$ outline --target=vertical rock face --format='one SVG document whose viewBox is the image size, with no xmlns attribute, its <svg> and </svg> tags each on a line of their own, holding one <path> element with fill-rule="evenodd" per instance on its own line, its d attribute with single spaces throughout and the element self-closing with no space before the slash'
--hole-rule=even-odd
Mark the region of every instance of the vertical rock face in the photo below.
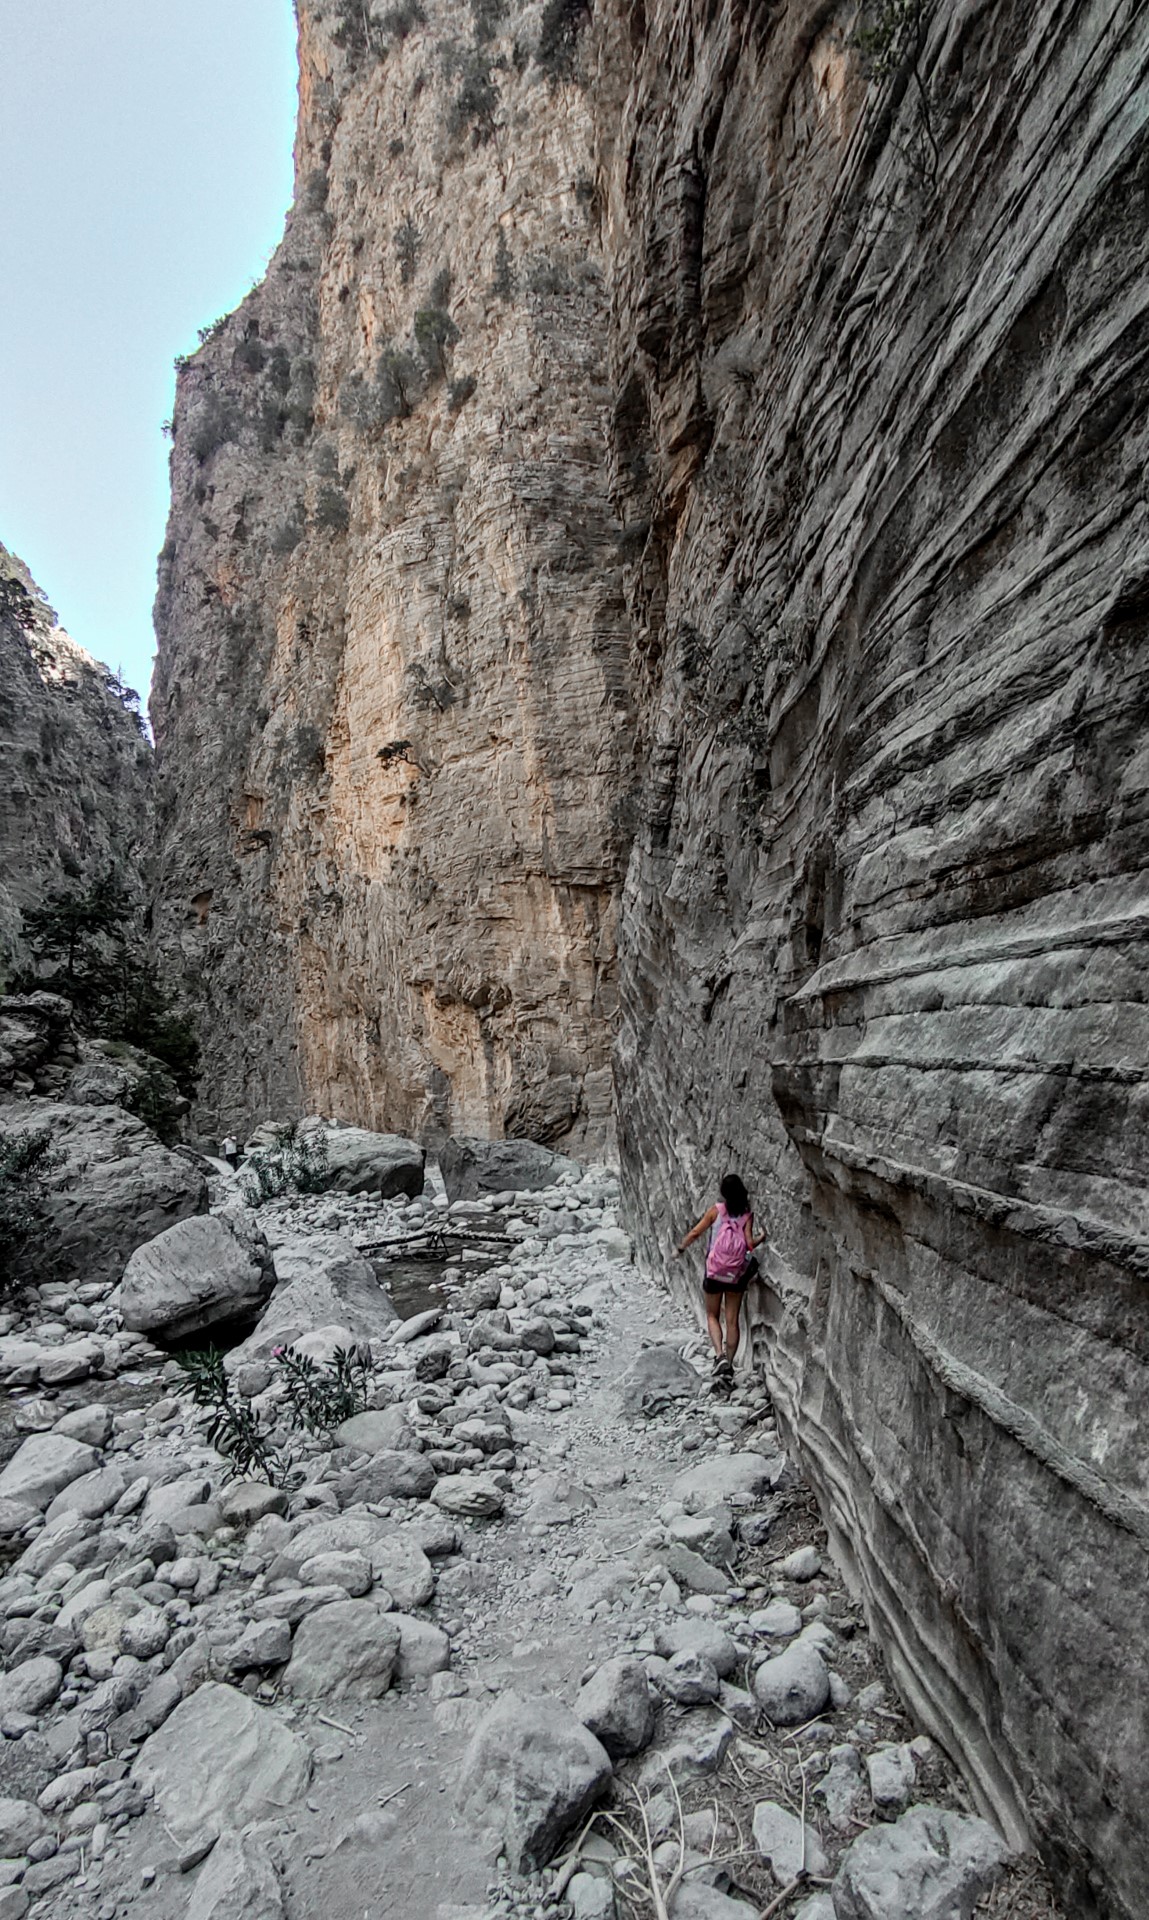
<svg viewBox="0 0 1149 1920">
<path fill-rule="evenodd" d="M 1130 1656 L 1146 1639 L 1147 1119 L 1145 982 L 1149 528 L 1145 504 L 1149 153 L 1144 111 L 1149 24 L 1136 5 L 937 7 L 918 57 L 869 82 L 831 9 L 652 1 L 633 45 L 621 5 L 610 59 L 627 64 L 624 108 L 599 129 L 616 304 L 614 445 L 624 518 L 647 535 L 627 578 L 645 778 L 621 921 L 620 1134 L 632 1208 L 653 1265 L 729 1165 L 748 1177 L 771 1237 L 755 1336 L 905 1689 L 1014 1836 L 1036 1830 L 1062 1859 L 1073 1912 L 1149 1910 L 1145 1685 Z"/>
<path fill-rule="evenodd" d="M 614 927 L 631 756 L 617 524 L 607 496 L 606 302 L 599 265 L 590 102 L 574 76 L 583 56 L 577 9 L 518 5 L 318 6 L 301 4 L 297 200 L 267 278 L 181 372 L 175 419 L 172 513 L 157 605 L 160 651 L 153 711 L 161 769 L 164 939 L 179 946 L 203 1007 L 205 1125 L 229 1126 L 304 1106 L 403 1131 L 516 1133 L 592 1151 L 610 1129 L 610 1029 L 615 1006 Z"/>
<path fill-rule="evenodd" d="M 90 879 L 113 867 L 131 877 L 151 840 L 151 750 L 132 702 L 137 698 L 57 626 L 53 613 L 23 564 L 0 545 L 0 973 L 14 959 L 26 958 L 20 939 L 20 910 L 40 903 L 46 891 L 82 875 Z"/>
<path fill-rule="evenodd" d="M 298 198 L 268 277 L 181 375 L 154 714 L 163 777 L 164 933 L 201 987 L 210 1127 L 312 1105 L 372 1126 L 525 1134 L 583 1152 L 606 1131 L 618 887 L 632 832 L 619 929 L 618 1121 L 633 1221 L 651 1265 L 730 1164 L 749 1179 L 770 1233 L 754 1338 L 905 1691 L 1014 1839 L 1035 1833 L 1060 1860 L 1076 1911 L 1141 1916 L 1149 1907 L 1144 1721 L 1146 1292 L 1149 1273 L 1143 855 L 1149 782 L 1149 526 L 1145 513 L 1149 22 L 1136 2 L 926 7 L 920 45 L 881 45 L 900 9 L 875 4 L 868 62 L 849 14 L 802 0 L 772 10 L 745 0 L 453 5 L 302 5 Z"/>
</svg>

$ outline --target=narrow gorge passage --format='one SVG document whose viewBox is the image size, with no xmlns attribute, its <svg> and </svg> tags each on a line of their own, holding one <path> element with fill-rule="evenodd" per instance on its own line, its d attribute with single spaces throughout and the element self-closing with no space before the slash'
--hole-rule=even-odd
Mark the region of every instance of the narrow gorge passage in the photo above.
<svg viewBox="0 0 1149 1920">
<path fill-rule="evenodd" d="M 1149 995 L 1149 7 L 1131 0 L 299 0 L 294 199 L 265 273 L 177 364 L 149 739 L 122 683 L 63 637 L 23 566 L 0 548 L 0 1374 L 9 1394 L 0 1489 L 0 1920 L 351 1920 L 382 1905 L 416 1920 L 748 1920 L 1145 1920 L 1149 1912 Z M 734 1169 L 767 1231 L 735 1390 L 718 1398 L 695 1331 L 697 1276 L 667 1250 Z"/>
</svg>

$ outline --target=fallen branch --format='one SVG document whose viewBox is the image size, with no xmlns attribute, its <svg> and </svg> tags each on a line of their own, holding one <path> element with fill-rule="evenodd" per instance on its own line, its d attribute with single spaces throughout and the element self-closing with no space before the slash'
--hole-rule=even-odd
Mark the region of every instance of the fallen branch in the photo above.
<svg viewBox="0 0 1149 1920">
<path fill-rule="evenodd" d="M 380 1808 L 384 1807 L 410 1787 L 411 1782 L 405 1782 L 386 1795 L 380 1798 L 379 1804 Z"/>
<path fill-rule="evenodd" d="M 772 1916 L 778 1913 L 791 1896 L 805 1884 L 807 1876 L 804 1870 L 795 1876 L 792 1880 L 758 1916 L 758 1920 L 772 1920 Z"/>
</svg>

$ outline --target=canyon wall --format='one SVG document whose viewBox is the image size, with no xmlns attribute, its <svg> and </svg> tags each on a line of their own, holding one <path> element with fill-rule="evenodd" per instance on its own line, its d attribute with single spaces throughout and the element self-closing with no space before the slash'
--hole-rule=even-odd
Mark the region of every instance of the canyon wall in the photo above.
<svg viewBox="0 0 1149 1920">
<path fill-rule="evenodd" d="M 161 566 L 155 720 L 161 775 L 162 940 L 181 956 L 204 1022 L 204 1131 L 307 1108 L 415 1132 L 523 1132 L 586 1154 L 609 1139 L 612 1040 L 620 1151 L 641 1258 L 686 1288 L 667 1251 L 730 1164 L 747 1175 L 769 1234 L 752 1340 L 907 1697 L 1014 1840 L 1037 1840 L 1060 1868 L 1071 1912 L 1141 1916 L 1149 1907 L 1145 1446 L 1147 1232 L 1143 845 L 1149 792 L 1149 523 L 1145 506 L 1149 21 L 1131 0 L 970 0 L 857 14 L 807 0 L 624 0 L 362 6 L 303 4 L 297 198 L 268 276 L 180 373 L 170 526 Z"/>
<path fill-rule="evenodd" d="M 74 881 L 91 881 L 112 869 L 136 887 L 140 860 L 151 851 L 151 751 L 136 708 L 137 697 L 66 634 L 24 564 L 0 545 L 0 976 L 29 957 L 21 937 L 21 910 L 41 903 L 46 892 Z"/>
<path fill-rule="evenodd" d="M 156 606 L 160 654 L 152 706 L 160 776 L 163 941 L 176 951 L 200 1008 L 205 1055 L 201 1124 L 208 1133 L 308 1108 L 436 1139 L 451 1131 L 529 1135 L 587 1154 L 602 1149 L 611 1128 L 610 1042 L 615 1006 L 615 915 L 632 775 L 618 529 L 606 488 L 606 296 L 599 264 L 590 99 L 574 79 L 583 47 L 563 9 L 498 4 L 312 5 L 299 6 L 301 70 L 296 202 L 266 279 L 181 370 L 174 420 L 173 505 Z"/>
<path fill-rule="evenodd" d="M 832 7 L 651 0 L 615 9 L 602 56 L 619 109 L 599 124 L 607 251 L 611 261 L 615 480 L 623 518 L 646 533 L 626 572 L 644 779 L 620 925 L 619 1129 L 630 1205 L 647 1261 L 658 1267 L 729 1165 L 747 1176 L 769 1235 L 753 1342 L 818 1486 L 833 1540 L 874 1614 L 900 1685 L 1013 1837 L 1036 1836 L 1059 1865 L 1069 1912 L 1149 1912 L 1146 1601 L 1149 1240 L 1145 846 L 1149 788 L 1149 524 L 1145 493 L 1149 274 L 1149 16 L 1131 4 L 957 4 L 936 9 L 916 55 L 863 60 Z"/>
</svg>

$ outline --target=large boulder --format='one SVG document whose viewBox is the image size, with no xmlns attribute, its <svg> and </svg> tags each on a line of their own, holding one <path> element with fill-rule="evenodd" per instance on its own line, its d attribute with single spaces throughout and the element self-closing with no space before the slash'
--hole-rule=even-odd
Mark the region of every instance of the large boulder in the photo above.
<svg viewBox="0 0 1149 1920">
<path fill-rule="evenodd" d="M 46 1179 L 46 1229 L 39 1242 L 44 1258 L 54 1263 L 57 1271 L 88 1281 L 118 1281 L 130 1254 L 176 1222 L 207 1211 L 207 1182 L 201 1170 L 180 1154 L 167 1150 L 141 1121 L 118 1107 L 78 1105 L 37 1098 L 0 1106 L 0 1139 L 29 1130 L 46 1131 L 56 1160 Z M 27 1256 L 30 1273 L 36 1269 L 36 1251 Z"/>
<path fill-rule="evenodd" d="M 368 1600 L 349 1599 L 324 1606 L 302 1620 L 296 1631 L 291 1659 L 282 1676 L 282 1687 L 288 1693 L 320 1701 L 347 1698 L 377 1700 L 388 1690 L 399 1655 L 401 1632 L 397 1621 Z"/>
<path fill-rule="evenodd" d="M 664 1410 L 671 1402 L 695 1398 L 703 1387 L 700 1377 L 673 1346 L 661 1344 L 646 1348 L 638 1353 L 619 1383 L 619 1404 L 623 1414 L 649 1416 Z"/>
<path fill-rule="evenodd" d="M 779 1456 L 767 1457 L 755 1452 L 709 1455 L 678 1475 L 671 1485 L 670 1497 L 691 1510 L 711 1508 L 716 1504 L 731 1500 L 760 1498 L 773 1484 L 783 1463 Z"/>
<path fill-rule="evenodd" d="M 424 1187 L 425 1152 L 418 1144 L 402 1136 L 376 1133 L 353 1127 L 335 1127 L 327 1130 L 324 1136 L 332 1187 L 348 1194 L 368 1193 L 390 1198 L 401 1194 L 413 1198 L 421 1194 Z"/>
<path fill-rule="evenodd" d="M 390 1499 L 426 1499 L 432 1494 L 438 1477 L 435 1469 L 425 1455 L 419 1452 L 383 1450 L 376 1453 L 366 1465 L 338 1476 L 334 1486 L 341 1506 L 378 1503 Z"/>
<path fill-rule="evenodd" d="M 574 1703 L 574 1713 L 598 1740 L 613 1760 L 639 1753 L 649 1743 L 654 1731 L 657 1705 L 642 1661 L 622 1655 L 606 1660 L 583 1686 Z"/>
<path fill-rule="evenodd" d="M 281 1920 L 284 1906 L 276 1872 L 263 1838 L 255 1832 L 243 1835 L 231 1833 L 223 1836 L 198 1871 L 184 1920 Z"/>
<path fill-rule="evenodd" d="M 203 1215 L 178 1222 L 133 1253 L 125 1269 L 120 1292 L 120 1307 L 125 1327 L 177 1339 L 218 1324 L 253 1316 L 274 1283 L 270 1254 L 262 1237 L 248 1232 L 241 1238 L 227 1220 L 215 1215 Z"/>
<path fill-rule="evenodd" d="M 410 1445 L 411 1433 L 404 1408 L 400 1406 L 389 1406 L 384 1408 L 367 1410 L 349 1417 L 335 1429 L 334 1440 L 342 1447 L 354 1448 L 368 1454 L 405 1448 Z"/>
<path fill-rule="evenodd" d="M 549 1697 L 525 1700 L 509 1693 L 490 1710 L 476 1728 L 465 1754 L 457 1795 L 461 1815 L 503 1849 L 513 1872 L 530 1872 L 550 1861 L 563 1838 L 582 1821 L 605 1789 L 613 1772 L 607 1751 L 567 1706 Z"/>
<path fill-rule="evenodd" d="M 830 1685 L 828 1671 L 817 1648 L 807 1641 L 800 1639 L 758 1667 L 753 1680 L 754 1695 L 773 1725 L 785 1727 L 803 1724 L 814 1718 L 825 1709 L 830 1698 Z"/>
<path fill-rule="evenodd" d="M 304 1527 L 286 1543 L 269 1570 L 272 1579 L 300 1579 L 304 1566 L 316 1557 L 333 1552 L 361 1554 L 370 1565 L 375 1582 L 389 1593 L 399 1609 L 405 1612 L 427 1603 L 435 1589 L 435 1576 L 429 1560 L 411 1532 L 398 1530 L 391 1521 L 369 1513 L 348 1514 Z"/>
<path fill-rule="evenodd" d="M 474 1199 L 507 1191 L 534 1191 L 554 1185 L 564 1175 L 578 1176 L 581 1170 L 576 1162 L 528 1140 L 484 1140 L 473 1138 L 448 1138 L 440 1152 L 440 1168 L 449 1201 Z"/>
<path fill-rule="evenodd" d="M 875 1825 L 855 1840 L 841 1859 L 832 1897 L 836 1920 L 970 1920 L 976 1906 L 1000 1876 L 1011 1854 L 997 1832 L 982 1819 L 931 1805 L 917 1805 L 892 1824 Z"/>
<path fill-rule="evenodd" d="M 266 1359 L 276 1346 L 288 1346 L 309 1333 L 330 1325 L 346 1328 L 358 1341 L 384 1337 L 400 1317 L 368 1261 L 361 1256 L 352 1241 L 331 1232 L 290 1238 L 273 1251 L 276 1286 L 252 1334 L 228 1355 L 228 1372 L 251 1360 Z"/>
<path fill-rule="evenodd" d="M 0 1473 L 0 1499 L 11 1500 L 34 1511 L 44 1511 L 57 1495 L 79 1478 L 92 1472 L 100 1466 L 101 1456 L 95 1449 L 85 1443 L 60 1434 L 49 1432 L 30 1435 L 22 1444 Z"/>
<path fill-rule="evenodd" d="M 229 1684 L 205 1683 L 179 1705 L 142 1748 L 132 1769 L 136 1785 L 153 1795 L 156 1809 L 175 1839 L 191 1849 L 208 1844 L 224 1832 L 282 1815 L 303 1792 L 311 1775 L 308 1745 L 275 1715 Z"/>
</svg>

